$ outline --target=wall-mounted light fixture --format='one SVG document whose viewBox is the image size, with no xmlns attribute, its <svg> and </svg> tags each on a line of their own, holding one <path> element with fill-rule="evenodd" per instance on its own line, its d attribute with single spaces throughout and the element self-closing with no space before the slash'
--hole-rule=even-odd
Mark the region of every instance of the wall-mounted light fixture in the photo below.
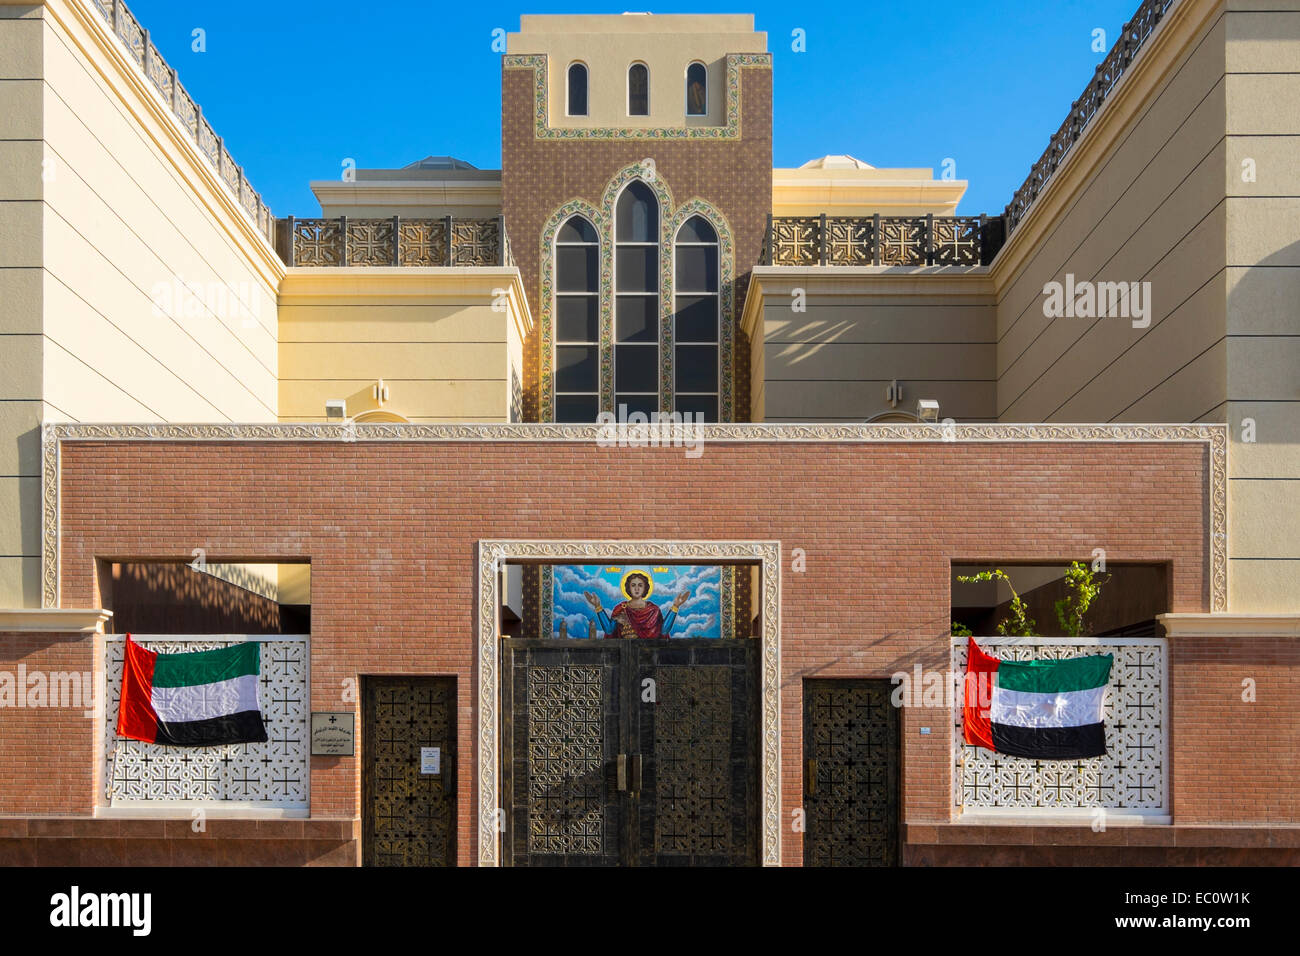
<svg viewBox="0 0 1300 956">
<path fill-rule="evenodd" d="M 342 420 L 346 418 L 346 400 L 327 400 L 325 404 L 326 416 L 327 420 Z"/>
<path fill-rule="evenodd" d="M 926 399 L 920 399 L 917 403 L 916 415 L 919 421 L 929 423 L 934 423 L 938 421 L 939 411 L 939 404 L 936 400 Z"/>
</svg>

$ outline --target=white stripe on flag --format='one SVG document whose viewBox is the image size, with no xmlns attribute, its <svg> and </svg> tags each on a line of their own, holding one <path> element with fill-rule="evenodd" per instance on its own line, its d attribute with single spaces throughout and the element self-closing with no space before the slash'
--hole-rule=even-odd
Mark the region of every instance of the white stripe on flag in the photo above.
<svg viewBox="0 0 1300 956">
<path fill-rule="evenodd" d="M 1033 693 L 1013 691 L 995 687 L 990 706 L 990 719 L 993 723 L 1032 728 L 1080 726 L 1102 722 L 1103 697 L 1106 690 L 1105 685 L 1085 690 L 1056 693 Z"/>
<path fill-rule="evenodd" d="M 176 687 L 153 687 L 150 701 L 162 722 L 182 722 L 202 720 L 258 709 L 258 675 L 243 675 L 230 679 L 211 683 Z"/>
</svg>

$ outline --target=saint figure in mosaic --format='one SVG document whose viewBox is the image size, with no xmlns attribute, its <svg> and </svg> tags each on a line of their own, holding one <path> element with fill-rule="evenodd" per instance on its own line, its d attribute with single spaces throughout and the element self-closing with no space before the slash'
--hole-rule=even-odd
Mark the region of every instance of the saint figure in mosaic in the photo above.
<svg viewBox="0 0 1300 956">
<path fill-rule="evenodd" d="M 679 609 L 691 595 L 689 589 L 678 594 L 665 613 L 660 607 L 648 600 L 653 590 L 653 581 L 647 573 L 633 570 L 623 576 L 621 590 L 627 600 L 621 602 L 607 615 L 597 594 L 584 592 L 585 599 L 591 604 L 606 638 L 662 639 L 670 636 Z"/>
</svg>

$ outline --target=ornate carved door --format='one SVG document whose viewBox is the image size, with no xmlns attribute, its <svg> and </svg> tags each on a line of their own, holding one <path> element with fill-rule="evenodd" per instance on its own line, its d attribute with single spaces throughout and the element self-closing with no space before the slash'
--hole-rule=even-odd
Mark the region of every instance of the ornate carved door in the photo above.
<svg viewBox="0 0 1300 956">
<path fill-rule="evenodd" d="M 452 677 L 364 677 L 362 714 L 363 804 L 363 866 L 455 866 L 456 680 Z M 438 773 L 431 773 L 422 761 L 424 748 L 438 748 Z"/>
<path fill-rule="evenodd" d="M 502 857 L 511 865 L 744 865 L 757 863 L 757 642 L 706 640 L 508 640 L 505 644 L 502 696 L 502 791 L 508 803 Z"/>
<path fill-rule="evenodd" d="M 804 863 L 811 866 L 896 866 L 898 850 L 898 790 L 899 716 L 890 699 L 894 687 L 886 680 L 811 679 L 803 681 L 804 698 L 805 808 Z"/>
</svg>

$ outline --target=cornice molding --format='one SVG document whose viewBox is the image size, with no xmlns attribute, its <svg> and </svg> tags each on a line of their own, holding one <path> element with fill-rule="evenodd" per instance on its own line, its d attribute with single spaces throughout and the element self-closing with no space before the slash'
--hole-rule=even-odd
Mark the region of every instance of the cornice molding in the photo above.
<svg viewBox="0 0 1300 956">
<path fill-rule="evenodd" d="M 181 175 L 196 198 L 273 291 L 277 289 L 286 268 L 267 238 L 262 234 L 238 200 L 144 74 L 88 0 L 43 0 L 48 19 L 57 24 L 65 35 L 81 52 L 83 62 L 101 76 L 135 120 L 138 129 L 155 144 L 159 151 Z"/>
<path fill-rule="evenodd" d="M 385 297 L 454 298 L 467 295 L 491 296 L 506 282 L 526 306 L 521 275 L 517 266 L 377 267 L 325 267 L 294 267 L 287 270 L 279 293 L 280 305 L 293 304 L 292 300 L 320 296 L 332 300 L 366 297 Z"/>
<path fill-rule="evenodd" d="M 46 608 L 8 609 L 0 608 L 0 632 L 79 633 L 88 634 L 101 632 L 104 624 L 113 616 L 113 612 L 106 609 Z"/>
<path fill-rule="evenodd" d="M 1206 613 L 1180 613 L 1161 614 L 1156 617 L 1164 627 L 1169 638 L 1190 637 L 1279 637 L 1300 638 L 1300 614 Z"/>
</svg>

